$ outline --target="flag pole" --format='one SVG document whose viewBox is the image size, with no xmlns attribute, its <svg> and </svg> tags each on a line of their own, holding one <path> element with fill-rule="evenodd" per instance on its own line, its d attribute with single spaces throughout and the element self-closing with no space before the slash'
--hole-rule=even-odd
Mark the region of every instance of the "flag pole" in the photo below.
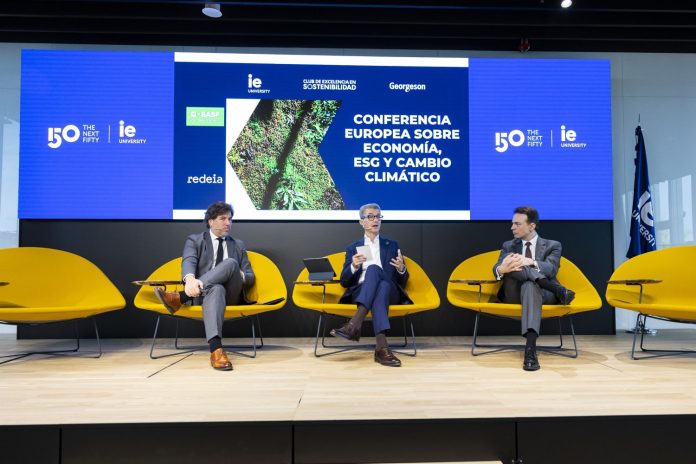
<svg viewBox="0 0 696 464">
<path fill-rule="evenodd" d="M 636 141 L 635 149 L 636 155 L 634 160 L 635 168 L 634 191 L 631 212 L 630 242 L 628 251 L 626 255 L 629 259 L 646 252 L 654 251 L 656 247 L 656 237 L 654 225 L 654 219 L 648 174 L 646 151 L 640 120 L 640 112 L 638 118 L 638 124 L 635 131 Z M 646 328 L 644 320 L 638 318 L 636 326 L 626 332 L 627 333 L 656 335 L 658 330 Z M 641 288 L 641 299 L 642 297 L 642 286 Z"/>
</svg>

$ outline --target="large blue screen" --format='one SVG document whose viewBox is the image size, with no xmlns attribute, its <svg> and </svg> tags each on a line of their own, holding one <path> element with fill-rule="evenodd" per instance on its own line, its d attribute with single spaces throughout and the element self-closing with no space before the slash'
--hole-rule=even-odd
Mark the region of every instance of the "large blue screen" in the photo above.
<svg viewBox="0 0 696 464">
<path fill-rule="evenodd" d="M 27 219 L 199 219 L 207 205 L 220 199 L 233 203 L 237 219 L 279 220 L 353 220 L 361 204 L 376 201 L 396 220 L 510 219 L 512 208 L 524 203 L 538 207 L 544 219 L 612 219 L 611 122 L 608 61 L 581 60 L 426 58 L 24 50 L 22 57 L 19 217 Z"/>
<path fill-rule="evenodd" d="M 534 205 L 546 219 L 612 219 L 611 131 L 609 63 L 602 60 L 540 60 L 472 59 L 470 67 L 470 115 L 471 219 L 494 219 L 507 218 L 516 205 Z"/>
<path fill-rule="evenodd" d="M 173 55 L 168 53 L 131 53 L 68 51 L 23 51 L 21 96 L 19 218 L 62 219 L 146 219 L 171 217 L 172 200 L 173 86 Z"/>
</svg>

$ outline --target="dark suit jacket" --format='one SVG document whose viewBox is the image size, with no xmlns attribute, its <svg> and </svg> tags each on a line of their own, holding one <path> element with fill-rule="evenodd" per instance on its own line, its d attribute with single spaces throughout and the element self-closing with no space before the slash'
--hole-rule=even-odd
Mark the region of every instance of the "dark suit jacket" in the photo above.
<svg viewBox="0 0 696 464">
<path fill-rule="evenodd" d="M 397 271 L 395 267 L 390 264 L 391 259 L 396 258 L 399 249 L 398 242 L 379 236 L 380 256 L 382 267 L 389 277 L 396 285 L 400 293 L 400 304 L 412 304 L 412 300 L 408 296 L 403 288 L 406 284 L 409 277 L 408 268 L 403 275 Z M 347 289 L 338 303 L 351 303 L 353 294 L 359 286 L 358 282 L 361 275 L 364 271 L 362 267 L 353 274 L 351 268 L 352 258 L 357 252 L 357 247 L 364 245 L 364 238 L 349 245 L 346 250 L 345 260 L 340 277 L 341 285 Z"/>
<path fill-rule="evenodd" d="M 192 274 L 197 278 L 209 271 L 213 267 L 214 248 L 217 244 L 213 244 L 210 235 L 210 231 L 206 229 L 204 232 L 188 236 L 185 242 L 184 249 L 182 255 L 182 280 L 187 274 Z M 236 260 L 245 276 L 244 283 L 244 289 L 251 287 L 255 281 L 255 277 L 249 261 L 246 248 L 243 242 L 226 235 L 225 240 L 227 244 L 228 258 L 232 258 Z M 246 299 L 244 294 L 244 301 L 251 302 Z"/>
<path fill-rule="evenodd" d="M 539 268 L 539 272 L 552 281 L 557 282 L 556 278 L 560 265 L 560 261 L 562 250 L 561 243 L 557 241 L 544 239 L 539 236 L 537 240 L 534 259 L 536 260 Z M 493 268 L 493 272 L 497 277 L 496 270 L 502 263 L 505 256 L 511 253 L 523 254 L 523 241 L 520 239 L 514 239 L 509 241 L 504 242 L 497 262 Z"/>
</svg>

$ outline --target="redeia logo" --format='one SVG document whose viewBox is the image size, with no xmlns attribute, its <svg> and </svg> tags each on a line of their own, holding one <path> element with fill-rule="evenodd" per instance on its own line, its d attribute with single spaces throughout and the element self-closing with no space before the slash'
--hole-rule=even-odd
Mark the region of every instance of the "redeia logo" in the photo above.
<svg viewBox="0 0 696 464">
<path fill-rule="evenodd" d="M 70 143 L 77 141 L 81 137 L 80 129 L 76 125 L 70 124 L 62 128 L 58 127 L 48 127 L 48 146 L 53 149 L 57 149 L 62 145 L 63 141 Z"/>
</svg>

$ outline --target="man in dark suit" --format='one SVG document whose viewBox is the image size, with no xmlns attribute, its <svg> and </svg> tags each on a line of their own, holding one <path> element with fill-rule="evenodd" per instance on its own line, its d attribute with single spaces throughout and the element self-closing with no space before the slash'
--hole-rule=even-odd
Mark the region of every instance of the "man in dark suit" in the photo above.
<svg viewBox="0 0 696 464">
<path fill-rule="evenodd" d="M 524 206 L 515 208 L 511 228 L 514 239 L 503 243 L 499 258 L 493 269 L 496 279 L 504 281 L 498 295 L 501 301 L 509 303 L 521 303 L 522 307 L 521 327 L 523 335 L 526 339 L 525 355 L 523 365 L 524 370 L 534 371 L 540 369 L 536 351 L 536 340 L 540 332 L 542 304 L 570 304 L 575 296 L 574 292 L 562 286 L 556 279 L 560 264 L 562 249 L 560 242 L 541 238 L 536 231 L 539 219 L 538 211 L 531 207 Z"/>
<path fill-rule="evenodd" d="M 209 206 L 205 214 L 205 219 L 208 230 L 188 236 L 185 243 L 182 258 L 182 280 L 185 285 L 183 292 L 166 292 L 159 288 L 155 288 L 155 294 L 172 315 L 184 304 L 201 304 L 203 309 L 203 317 L 207 339 L 210 347 L 210 361 L 213 368 L 219 370 L 232 370 L 232 365 L 223 349 L 221 337 L 226 305 L 234 305 L 242 302 L 253 303 L 247 300 L 243 290 L 253 285 L 255 277 L 249 261 L 244 243 L 229 236 L 233 213 L 232 205 L 222 202 L 218 202 Z"/>
<path fill-rule="evenodd" d="M 380 206 L 372 202 L 361 207 L 359 213 L 360 218 L 359 222 L 364 230 L 364 237 L 348 246 L 346 250 L 345 261 L 340 278 L 341 284 L 346 290 L 339 303 L 356 303 L 357 310 L 354 316 L 340 328 L 332 330 L 331 335 L 340 337 L 353 341 L 359 341 L 362 323 L 368 312 L 371 312 L 376 341 L 374 360 L 382 365 L 396 367 L 402 364 L 389 348 L 385 332 L 390 328 L 388 316 L 388 308 L 390 304 L 412 304 L 404 289 L 409 276 L 397 242 L 379 236 L 382 217 Z"/>
</svg>

